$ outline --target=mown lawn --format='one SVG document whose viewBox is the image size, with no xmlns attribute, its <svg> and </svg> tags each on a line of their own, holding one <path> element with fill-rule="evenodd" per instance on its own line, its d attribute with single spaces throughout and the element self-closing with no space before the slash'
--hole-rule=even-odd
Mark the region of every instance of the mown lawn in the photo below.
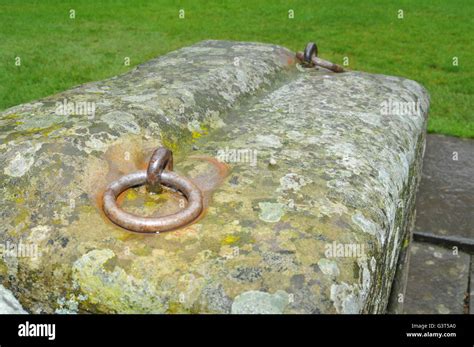
<svg viewBox="0 0 474 347">
<path fill-rule="evenodd" d="M 172 1 L 116 0 L 112 1 L 16 0 L 0 0 L 0 110 L 54 93 L 88 81 L 98 80 L 124 72 L 133 66 L 159 55 L 204 39 L 223 39 L 257 41 L 279 44 L 295 50 L 301 50 L 308 41 L 318 41 L 322 57 L 340 63 L 348 56 L 351 69 L 402 76 L 419 81 L 430 91 L 432 102 L 428 131 L 464 137 L 474 137 L 474 0 L 456 0 L 378 1 L 374 0 L 330 1 L 275 1 L 211 1 Z M 178 19 L 179 9 L 185 9 L 185 19 Z M 75 9 L 76 19 L 70 19 L 70 9 Z M 294 19 L 287 18 L 289 9 L 294 10 Z M 21 57 L 21 66 L 15 66 L 15 57 Z M 124 66 L 124 57 L 130 57 L 130 66 Z M 404 19 L 398 19 L 399 8 L 403 10 Z M 453 67 L 453 57 L 457 57 L 459 65 Z"/>
</svg>

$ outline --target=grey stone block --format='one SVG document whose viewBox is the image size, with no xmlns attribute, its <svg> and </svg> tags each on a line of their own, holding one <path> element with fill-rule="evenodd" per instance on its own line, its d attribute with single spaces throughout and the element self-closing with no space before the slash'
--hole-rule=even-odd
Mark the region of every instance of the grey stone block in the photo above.
<svg viewBox="0 0 474 347">
<path fill-rule="evenodd" d="M 337 74 L 322 70 L 300 70 L 295 66 L 294 53 L 282 47 L 254 43 L 205 41 L 150 61 L 121 76 L 84 85 L 44 99 L 9 109 L 0 114 L 0 155 L 2 191 L 0 198 L 0 242 L 27 243 L 39 246 L 40 256 L 8 258 L 0 266 L 1 280 L 30 312 L 169 312 L 243 312 L 263 297 L 258 312 L 309 313 L 385 313 L 400 250 L 413 219 L 415 194 L 421 173 L 429 99 L 425 89 L 415 82 L 401 78 L 357 72 Z M 202 219 L 180 230 L 153 236 L 133 234 L 109 222 L 101 210 L 101 196 L 106 186 L 121 175 L 144 168 L 152 150 L 162 144 L 175 152 L 175 169 L 194 180 L 206 195 L 206 210 Z M 157 213 L 176 208 L 177 199 L 171 193 L 155 201 L 140 190 L 131 190 L 122 201 L 134 213 Z M 415 103 L 419 112 L 409 115 L 387 110 L 387 104 Z"/>
</svg>

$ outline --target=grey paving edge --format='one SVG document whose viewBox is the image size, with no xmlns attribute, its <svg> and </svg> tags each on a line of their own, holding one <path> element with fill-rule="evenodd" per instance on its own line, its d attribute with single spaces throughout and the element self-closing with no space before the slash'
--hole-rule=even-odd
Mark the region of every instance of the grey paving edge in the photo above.
<svg viewBox="0 0 474 347">
<path fill-rule="evenodd" d="M 437 246 L 424 243 L 413 242 L 411 249 L 410 265 L 407 290 L 405 295 L 404 312 L 412 314 L 463 314 L 465 309 L 464 304 L 465 295 L 468 290 L 470 262 L 470 256 L 462 251 L 457 254 L 453 254 L 453 250 L 444 248 Z"/>
</svg>

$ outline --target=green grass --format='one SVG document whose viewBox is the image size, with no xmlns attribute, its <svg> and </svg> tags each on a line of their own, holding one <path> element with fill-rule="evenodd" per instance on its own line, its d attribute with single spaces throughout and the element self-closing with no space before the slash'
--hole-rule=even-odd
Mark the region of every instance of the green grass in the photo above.
<svg viewBox="0 0 474 347">
<path fill-rule="evenodd" d="M 124 66 L 124 57 L 130 57 L 133 66 L 170 51 L 206 39 L 223 39 L 266 42 L 282 45 L 294 50 L 301 50 L 308 41 L 318 41 L 321 57 L 340 63 L 346 55 L 350 60 L 350 69 L 408 77 L 423 84 L 431 93 L 431 108 L 428 131 L 463 137 L 474 137 L 474 47 L 474 2 L 470 0 L 449 0 L 385 1 L 365 0 L 343 1 L 258 1 L 139 1 L 135 0 L 95 1 L 41 1 L 3 0 L 0 6 L 0 109 L 49 95 L 88 81 L 98 80 L 128 71 L 130 67 Z M 76 19 L 69 19 L 69 9 L 76 9 Z M 178 19 L 178 10 L 185 9 L 185 19 Z M 404 10 L 404 20 L 397 19 L 398 9 Z M 294 9 L 295 19 L 288 19 L 288 9 Z M 458 56 L 459 66 L 452 66 L 453 56 Z M 21 66 L 15 66 L 16 56 L 21 57 Z"/>
</svg>

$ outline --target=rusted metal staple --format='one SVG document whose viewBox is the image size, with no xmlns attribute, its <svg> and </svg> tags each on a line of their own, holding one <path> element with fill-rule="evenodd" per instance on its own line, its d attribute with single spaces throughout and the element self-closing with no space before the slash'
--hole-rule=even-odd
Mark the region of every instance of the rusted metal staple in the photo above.
<svg viewBox="0 0 474 347">
<path fill-rule="evenodd" d="M 199 188 L 188 179 L 177 174 L 171 171 L 173 168 L 173 161 L 172 152 L 165 148 L 161 147 L 154 152 L 149 163 L 147 171 L 139 171 L 123 176 L 109 185 L 106 190 L 103 197 L 103 209 L 108 218 L 117 225 L 132 231 L 147 233 L 157 233 L 174 229 L 181 227 L 191 222 L 197 218 L 203 209 L 202 194 Z M 179 191 L 185 196 L 188 202 L 187 206 L 182 210 L 174 214 L 161 217 L 144 217 L 135 215 L 124 211 L 117 204 L 116 200 L 119 195 L 126 190 L 132 187 L 147 184 L 147 190 L 151 192 L 161 192 L 161 184 Z"/>
<path fill-rule="evenodd" d="M 163 170 L 167 169 L 169 171 L 173 171 L 173 158 L 172 153 L 168 148 L 160 147 L 154 151 L 150 160 L 147 171 L 147 178 L 146 183 L 148 191 L 155 193 L 161 193 L 162 189 L 161 184 L 161 177 Z"/>
<path fill-rule="evenodd" d="M 312 42 L 309 42 L 306 47 L 304 52 L 297 52 L 296 55 L 297 59 L 299 60 L 307 67 L 321 66 L 322 67 L 338 73 L 347 71 L 341 66 L 333 63 L 322 59 L 317 57 L 318 53 L 318 48 L 316 44 Z"/>
</svg>

